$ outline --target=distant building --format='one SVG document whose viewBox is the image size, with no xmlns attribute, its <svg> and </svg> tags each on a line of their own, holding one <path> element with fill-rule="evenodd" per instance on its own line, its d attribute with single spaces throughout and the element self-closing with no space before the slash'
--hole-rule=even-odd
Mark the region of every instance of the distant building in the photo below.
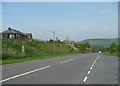
<svg viewBox="0 0 120 86">
<path fill-rule="evenodd" d="M 48 42 L 45 40 L 39 39 L 35 39 L 35 37 L 33 40 L 41 42 Z"/>
<path fill-rule="evenodd" d="M 74 44 L 75 42 L 71 40 L 65 40 L 62 42 L 68 45 L 73 46 L 74 46 Z"/>
<path fill-rule="evenodd" d="M 32 34 L 30 33 L 24 33 L 14 29 L 11 29 L 9 26 L 8 30 L 4 31 L 0 33 L 0 37 L 3 38 L 17 39 L 32 39 Z"/>
<path fill-rule="evenodd" d="M 25 33 L 26 36 L 30 39 L 32 39 L 32 34 L 30 33 Z"/>
<path fill-rule="evenodd" d="M 74 46 L 75 42 L 71 40 L 64 40 L 63 43 L 64 43 L 70 47 L 78 52 L 79 52 L 79 49 Z"/>
</svg>

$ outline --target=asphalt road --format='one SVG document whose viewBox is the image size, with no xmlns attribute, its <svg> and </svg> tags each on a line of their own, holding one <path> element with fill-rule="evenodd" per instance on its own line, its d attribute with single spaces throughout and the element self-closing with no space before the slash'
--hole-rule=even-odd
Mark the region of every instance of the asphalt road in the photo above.
<svg viewBox="0 0 120 86">
<path fill-rule="evenodd" d="M 98 54 L 82 54 L 80 55 L 68 56 L 55 58 L 44 60 L 39 60 L 28 62 L 19 63 L 15 64 L 7 65 L 2 66 L 2 79 L 0 82 L 2 82 L 4 84 L 118 84 L 118 57 L 108 56 L 106 56 Z"/>
</svg>

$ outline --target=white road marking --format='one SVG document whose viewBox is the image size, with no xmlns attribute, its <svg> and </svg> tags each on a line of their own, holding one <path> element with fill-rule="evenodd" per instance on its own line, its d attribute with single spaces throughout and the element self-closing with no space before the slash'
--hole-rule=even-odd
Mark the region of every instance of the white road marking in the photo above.
<svg viewBox="0 0 120 86">
<path fill-rule="evenodd" d="M 93 62 L 96 63 L 97 59 Z"/>
<path fill-rule="evenodd" d="M 47 66 L 37 69 L 27 72 L 14 76 L 0 81 L 0 83 L 3 82 L 13 79 L 18 78 L 18 77 L 26 75 L 37 71 L 45 69 L 50 67 L 51 66 Z"/>
<path fill-rule="evenodd" d="M 66 60 L 60 63 L 64 63 L 75 59 L 68 59 L 70 60 Z"/>
<path fill-rule="evenodd" d="M 93 64 L 94 66 L 96 62 L 94 62 Z"/>
<path fill-rule="evenodd" d="M 85 77 L 83 81 L 84 82 L 86 82 L 88 77 Z"/>
<path fill-rule="evenodd" d="M 90 69 L 91 71 L 93 67 L 91 67 Z"/>
<path fill-rule="evenodd" d="M 90 72 L 89 70 L 87 74 L 88 74 L 89 76 Z"/>
<path fill-rule="evenodd" d="M 93 68 L 97 60 L 99 59 L 100 55 L 95 59 L 95 60 L 89 70 L 83 81 L 84 84 L 87 80 L 88 78 L 88 76 Z"/>
</svg>

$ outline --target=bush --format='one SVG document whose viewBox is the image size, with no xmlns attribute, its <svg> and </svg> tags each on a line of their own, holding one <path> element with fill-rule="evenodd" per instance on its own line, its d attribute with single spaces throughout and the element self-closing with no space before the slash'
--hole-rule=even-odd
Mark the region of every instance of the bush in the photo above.
<svg viewBox="0 0 120 86">
<path fill-rule="evenodd" d="M 13 40 L 9 39 L 2 39 L 2 52 L 3 50 L 2 56 L 3 60 L 12 59 L 27 58 L 34 57 L 32 56 L 36 57 L 37 55 L 37 57 L 50 55 L 54 55 L 54 52 L 53 43 L 49 43 L 36 41 L 32 40 L 31 41 L 27 40 L 21 40 L 11 39 Z M 74 50 L 68 46 L 62 43 L 58 42 L 56 42 L 55 50 L 55 54 L 64 54 L 73 52 Z M 25 52 L 23 55 L 21 47 L 24 46 L 25 48 Z"/>
</svg>

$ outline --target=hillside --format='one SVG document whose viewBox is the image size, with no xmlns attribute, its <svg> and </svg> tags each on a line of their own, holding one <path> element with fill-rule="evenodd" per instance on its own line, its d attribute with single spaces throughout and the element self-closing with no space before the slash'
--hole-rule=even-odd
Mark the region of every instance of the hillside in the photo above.
<svg viewBox="0 0 120 86">
<path fill-rule="evenodd" d="M 37 57 L 42 57 L 39 59 L 49 56 L 54 55 L 53 48 L 53 42 L 48 42 L 50 43 L 45 42 L 41 42 L 32 40 L 22 40 L 6 39 L 2 39 L 2 58 L 3 60 L 12 59 L 26 58 Z M 60 42 L 56 42 L 55 53 L 55 55 L 68 54 L 74 52 L 74 50 L 68 46 Z M 24 45 L 25 49 L 25 53 L 22 53 L 22 45 Z M 1 38 L 0 40 L 1 42 Z"/>
<path fill-rule="evenodd" d="M 77 42 L 77 44 L 81 44 L 87 42 L 89 42 L 92 48 L 97 49 L 106 48 L 110 46 L 111 44 L 115 42 L 116 43 L 118 43 L 118 39 L 116 38 L 114 39 L 89 39 Z"/>
</svg>

